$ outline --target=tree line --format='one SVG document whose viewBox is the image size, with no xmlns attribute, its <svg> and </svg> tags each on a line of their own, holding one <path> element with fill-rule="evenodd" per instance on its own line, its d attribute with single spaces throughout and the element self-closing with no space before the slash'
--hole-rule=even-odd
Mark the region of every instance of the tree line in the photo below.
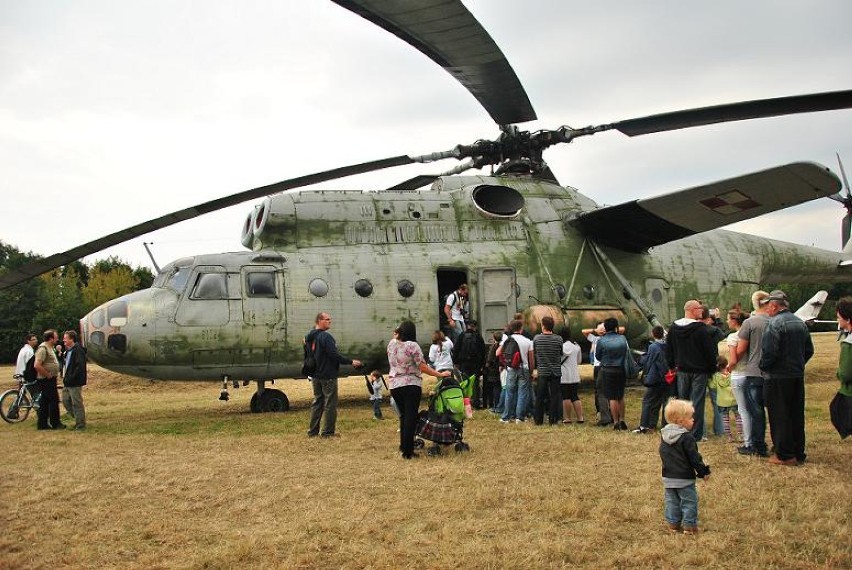
<svg viewBox="0 0 852 570">
<path fill-rule="evenodd" d="M 0 292 L 0 362 L 14 362 L 23 343 L 23 335 L 31 331 L 40 337 L 43 331 L 54 328 L 61 332 L 65 330 L 79 330 L 79 319 L 98 306 L 107 301 L 137 290 L 150 287 L 155 275 L 146 267 L 133 267 L 116 257 L 112 256 L 89 264 L 77 261 Z M 14 246 L 0 241 L 0 274 L 42 258 L 31 252 L 22 252 Z"/>
</svg>

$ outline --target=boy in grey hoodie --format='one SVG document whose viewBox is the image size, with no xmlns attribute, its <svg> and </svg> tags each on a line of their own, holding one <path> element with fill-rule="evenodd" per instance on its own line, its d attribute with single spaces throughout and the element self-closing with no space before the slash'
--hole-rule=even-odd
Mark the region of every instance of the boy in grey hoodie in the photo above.
<svg viewBox="0 0 852 570">
<path fill-rule="evenodd" d="M 710 467 L 704 464 L 691 430 L 694 424 L 694 408 L 689 401 L 673 399 L 667 404 L 663 413 L 668 424 L 661 429 L 661 440 L 659 451 L 662 462 L 662 478 L 665 490 L 664 513 L 670 532 L 682 532 L 686 534 L 698 534 L 698 497 L 695 478 L 702 478 L 706 481 L 710 474 Z"/>
</svg>

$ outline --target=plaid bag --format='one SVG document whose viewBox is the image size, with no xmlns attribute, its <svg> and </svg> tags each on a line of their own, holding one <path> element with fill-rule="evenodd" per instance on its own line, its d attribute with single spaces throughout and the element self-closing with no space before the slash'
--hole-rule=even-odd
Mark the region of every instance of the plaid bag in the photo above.
<svg viewBox="0 0 852 570">
<path fill-rule="evenodd" d="M 446 414 L 440 415 L 424 410 L 420 412 L 416 430 L 416 434 L 424 439 L 438 443 L 452 443 L 458 440 L 457 431 L 451 418 Z"/>
</svg>

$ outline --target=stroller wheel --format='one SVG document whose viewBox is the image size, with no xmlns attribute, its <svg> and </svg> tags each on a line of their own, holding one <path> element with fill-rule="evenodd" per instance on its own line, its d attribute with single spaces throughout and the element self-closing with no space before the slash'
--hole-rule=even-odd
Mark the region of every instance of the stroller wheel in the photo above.
<svg viewBox="0 0 852 570">
<path fill-rule="evenodd" d="M 458 442 L 455 444 L 455 448 L 456 452 L 468 452 L 470 451 L 470 447 L 467 443 L 463 442 Z"/>
<path fill-rule="evenodd" d="M 419 438 L 415 438 L 414 443 L 414 448 L 417 449 L 421 449 L 425 447 L 425 442 L 424 440 Z"/>
<path fill-rule="evenodd" d="M 434 445 L 436 446 L 430 447 L 427 451 L 427 456 L 433 457 L 441 454 L 441 449 L 439 445 Z"/>
</svg>

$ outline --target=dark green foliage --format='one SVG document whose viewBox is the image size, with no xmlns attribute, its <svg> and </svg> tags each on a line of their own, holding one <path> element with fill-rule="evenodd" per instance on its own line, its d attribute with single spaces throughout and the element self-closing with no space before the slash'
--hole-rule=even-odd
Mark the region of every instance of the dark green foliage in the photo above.
<svg viewBox="0 0 852 570">
<path fill-rule="evenodd" d="M 132 273 L 134 288 L 123 293 L 149 287 L 154 277 L 149 269 L 141 267 L 133 268 L 116 257 L 111 257 L 104 260 L 99 260 L 90 266 L 79 260 L 46 274 L 0 292 L 0 362 L 14 362 L 23 343 L 24 335 L 29 332 L 37 334 L 40 338 L 45 329 L 56 328 L 60 333 L 65 330 L 79 330 L 79 319 L 93 309 L 84 299 L 83 291 L 88 287 L 90 275 L 97 267 L 102 274 L 120 268 Z M 30 252 L 23 253 L 15 247 L 0 241 L 0 273 L 16 268 L 41 257 Z"/>
</svg>

